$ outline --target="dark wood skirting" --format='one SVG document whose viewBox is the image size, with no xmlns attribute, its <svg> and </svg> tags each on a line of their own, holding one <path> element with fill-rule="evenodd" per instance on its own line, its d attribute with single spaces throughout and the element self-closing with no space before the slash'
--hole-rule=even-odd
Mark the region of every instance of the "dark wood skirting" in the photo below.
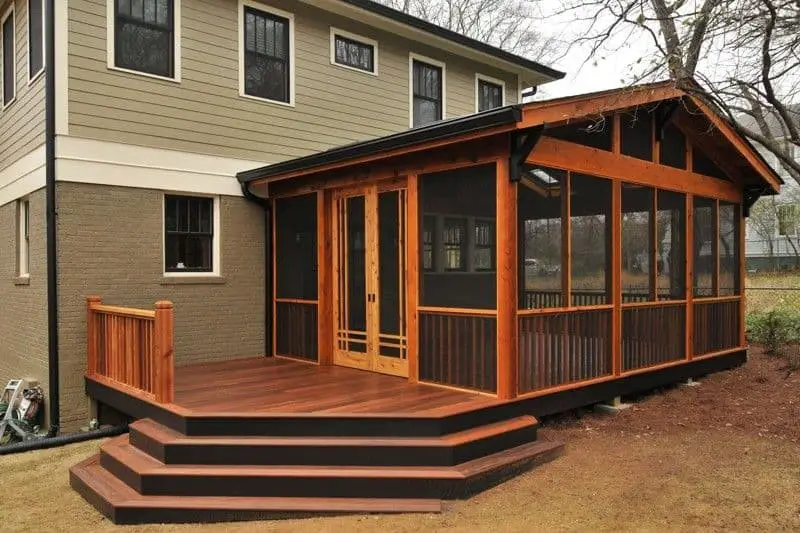
<svg viewBox="0 0 800 533">
<path fill-rule="evenodd" d="M 306 303 L 278 301 L 275 305 L 275 318 L 276 354 L 300 358 L 312 361 L 318 361 L 318 305 L 314 303 Z"/>
</svg>

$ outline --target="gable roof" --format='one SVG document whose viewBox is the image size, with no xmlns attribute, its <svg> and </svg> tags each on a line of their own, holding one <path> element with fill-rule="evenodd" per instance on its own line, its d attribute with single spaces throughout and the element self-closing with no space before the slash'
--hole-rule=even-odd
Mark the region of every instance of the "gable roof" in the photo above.
<svg viewBox="0 0 800 533">
<path fill-rule="evenodd" d="M 681 118 L 709 137 L 702 139 L 726 150 L 726 164 L 742 169 L 748 185 L 768 188 L 777 193 L 783 181 L 753 146 L 737 132 L 730 123 L 697 99 L 667 81 L 581 95 L 508 106 L 484 112 L 439 122 L 376 139 L 359 142 L 279 163 L 239 173 L 236 178 L 246 187 L 251 183 L 291 178 L 296 175 L 325 171 L 414 151 L 420 151 L 477 137 L 538 127 L 582 121 L 600 115 L 644 105 L 670 101 L 681 103 Z"/>
<path fill-rule="evenodd" d="M 401 25 L 449 44 L 471 51 L 481 56 L 484 62 L 506 70 L 513 66 L 520 70 L 519 74 L 528 82 L 536 85 L 563 78 L 565 73 L 537 62 L 445 28 L 372 0 L 301 0 L 326 10 L 340 13 L 361 19 L 370 18 L 374 21 L 379 20 Z M 507 65 L 498 65 L 499 61 Z"/>
</svg>

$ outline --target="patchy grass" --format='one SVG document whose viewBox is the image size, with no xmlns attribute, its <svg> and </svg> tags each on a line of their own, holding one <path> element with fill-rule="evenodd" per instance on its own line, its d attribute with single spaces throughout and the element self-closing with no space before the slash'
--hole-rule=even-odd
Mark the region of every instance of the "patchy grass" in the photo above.
<svg viewBox="0 0 800 533">
<path fill-rule="evenodd" d="M 633 408 L 611 417 L 586 412 L 545 420 L 541 438 L 565 440 L 568 448 L 564 457 L 466 501 L 449 503 L 441 515 L 356 516 L 270 522 L 187 526 L 144 526 L 123 529 L 132 532 L 179 531 L 275 532 L 446 531 L 458 532 L 605 531 L 798 531 L 800 522 L 800 377 L 787 371 L 781 361 L 754 351 L 746 367 L 707 377 L 698 388 L 672 388 L 637 399 Z M 68 467 L 97 451 L 98 443 L 94 442 L 0 458 L 7 497 L 0 512 L 4 531 L 118 531 L 68 487 Z"/>
<path fill-rule="evenodd" d="M 777 273 L 748 273 L 746 280 L 746 308 L 748 313 L 760 313 L 775 309 L 782 309 L 795 310 L 800 308 L 800 273 L 795 272 Z"/>
</svg>

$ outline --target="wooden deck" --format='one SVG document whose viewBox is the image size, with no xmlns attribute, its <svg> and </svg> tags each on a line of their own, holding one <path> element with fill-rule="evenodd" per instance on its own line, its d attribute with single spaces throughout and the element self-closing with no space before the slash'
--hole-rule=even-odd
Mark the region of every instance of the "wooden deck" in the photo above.
<svg viewBox="0 0 800 533">
<path fill-rule="evenodd" d="M 183 366 L 176 369 L 174 405 L 194 413 L 237 412 L 241 413 L 384 414 L 418 417 L 447 415 L 501 404 L 499 400 L 486 395 L 423 384 L 413 384 L 402 378 L 336 366 L 319 366 L 278 357 L 272 358 L 259 357 L 232 361 Z"/>
</svg>

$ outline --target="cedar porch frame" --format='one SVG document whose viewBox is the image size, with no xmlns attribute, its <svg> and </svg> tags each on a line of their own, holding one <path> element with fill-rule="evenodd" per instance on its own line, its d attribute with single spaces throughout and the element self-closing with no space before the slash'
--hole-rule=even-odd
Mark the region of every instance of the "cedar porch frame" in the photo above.
<svg viewBox="0 0 800 533">
<path fill-rule="evenodd" d="M 316 192 L 318 200 L 318 251 L 320 270 L 317 302 L 304 302 L 318 305 L 319 329 L 318 365 L 332 364 L 333 334 L 332 310 L 331 231 L 332 191 L 340 187 L 404 177 L 408 184 L 407 300 L 409 381 L 419 381 L 418 330 L 419 311 L 444 312 L 454 315 L 484 315 L 497 316 L 497 397 L 502 400 L 536 397 L 615 380 L 744 350 L 743 238 L 744 218 L 740 209 L 739 296 L 693 297 L 693 198 L 697 196 L 743 205 L 745 183 L 721 180 L 692 172 L 691 148 L 695 134 L 686 120 L 675 123 L 687 136 L 686 170 L 658 165 L 659 142 L 654 130 L 651 135 L 655 163 L 622 155 L 619 136 L 620 110 L 680 97 L 691 102 L 749 163 L 752 175 L 776 193 L 782 182 L 748 143 L 739 137 L 730 125 L 697 100 L 668 84 L 656 84 L 637 88 L 613 91 L 522 106 L 522 119 L 515 124 L 496 127 L 301 170 L 253 181 L 249 184 L 269 193 L 270 200 Z M 572 302 L 558 309 L 518 309 L 517 183 L 511 180 L 511 136 L 517 131 L 553 123 L 564 124 L 598 114 L 610 115 L 615 125 L 611 152 L 543 136 L 526 162 L 611 179 L 612 186 L 610 304 L 572 307 Z M 425 308 L 418 305 L 419 283 L 418 177 L 423 174 L 486 164 L 497 165 L 496 195 L 497 305 L 495 310 Z M 621 184 L 625 182 L 683 193 L 686 197 L 685 230 L 685 300 L 621 303 Z M 612 310 L 612 374 L 606 376 L 522 394 L 518 394 L 518 317 L 536 314 L 561 313 L 602 309 Z M 685 359 L 623 373 L 621 359 L 621 317 L 625 308 L 685 305 Z M 693 304 L 731 301 L 739 301 L 739 341 L 736 347 L 698 357 L 693 355 Z M 565 212 L 562 245 L 565 266 L 570 264 L 570 215 Z M 564 294 L 571 294 L 571 271 L 562 276 Z M 713 268 L 720 271 L 718 257 Z M 714 294 L 719 294 L 715 281 Z"/>
</svg>

